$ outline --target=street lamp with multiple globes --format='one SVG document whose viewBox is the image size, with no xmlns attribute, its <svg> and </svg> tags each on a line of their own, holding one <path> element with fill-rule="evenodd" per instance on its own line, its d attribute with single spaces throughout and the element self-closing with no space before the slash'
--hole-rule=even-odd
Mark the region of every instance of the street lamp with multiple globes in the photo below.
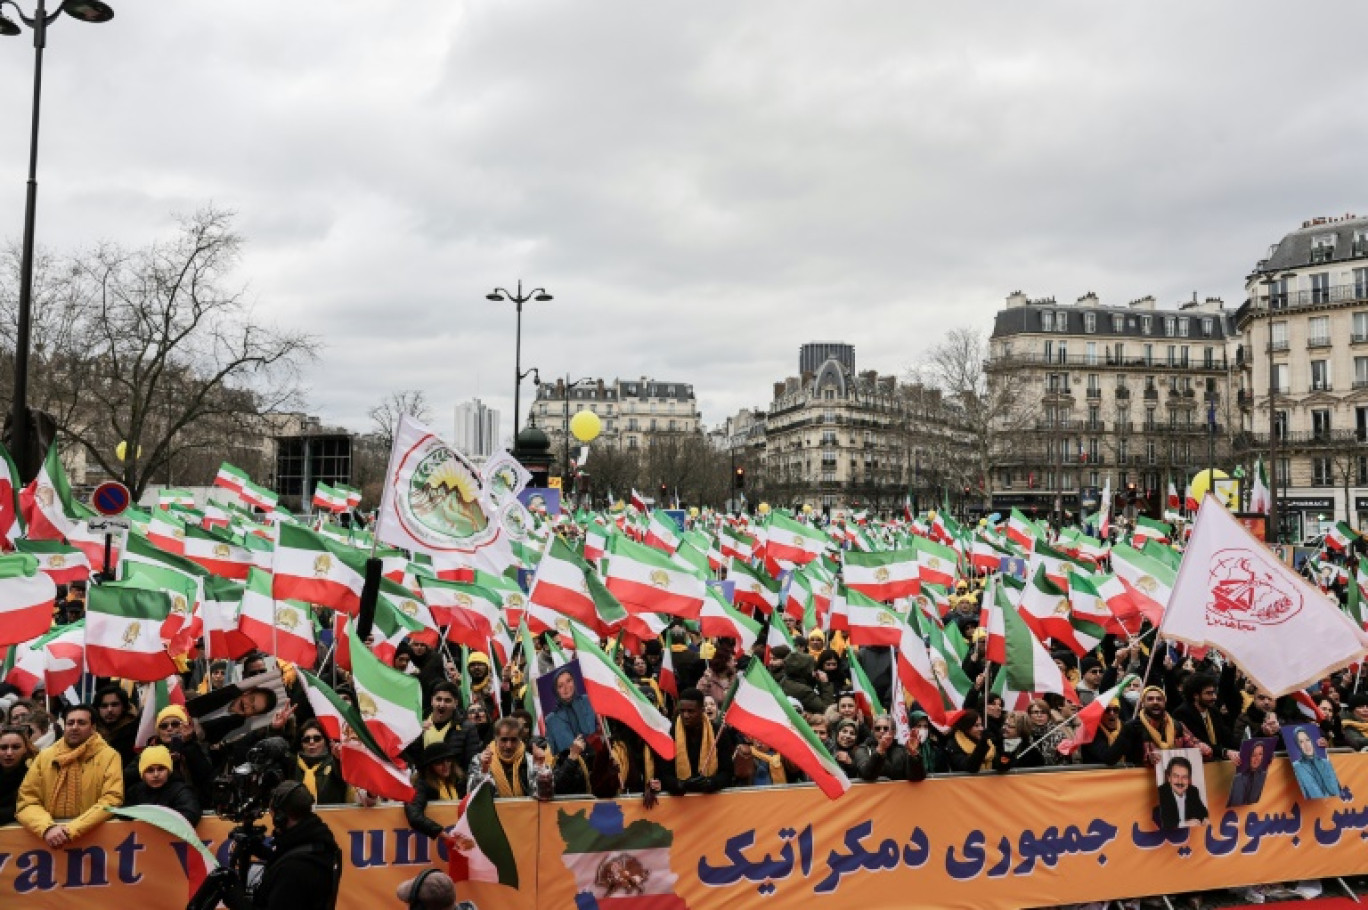
<svg viewBox="0 0 1368 910">
<path fill-rule="evenodd" d="M 35 55 L 28 176 L 22 251 L 16 343 L 14 384 L 10 428 L 12 454 L 23 482 L 32 479 L 37 474 L 37 458 L 34 450 L 28 408 L 28 361 L 31 342 L 31 318 L 37 185 L 36 175 L 39 131 L 43 55 L 48 27 L 64 13 L 77 20 L 90 23 L 103 23 L 113 18 L 113 8 L 100 0 L 64 0 L 55 12 L 48 13 L 46 0 L 38 0 L 33 16 L 26 15 L 14 0 L 0 0 L 0 36 L 17 36 L 23 32 L 19 24 L 5 14 L 5 7 L 13 9 L 19 20 L 33 31 Z"/>
<path fill-rule="evenodd" d="M 524 294 L 520 279 L 517 284 L 517 292 L 513 293 L 503 288 L 496 288 L 485 297 L 489 300 L 497 302 L 507 300 L 513 302 L 516 308 L 515 357 L 515 375 L 513 429 L 515 444 L 519 429 L 520 389 L 521 383 L 532 371 L 524 374 L 521 368 L 521 318 L 524 303 L 534 300 L 539 301 L 550 301 L 554 298 L 542 288 L 537 288 Z"/>
</svg>

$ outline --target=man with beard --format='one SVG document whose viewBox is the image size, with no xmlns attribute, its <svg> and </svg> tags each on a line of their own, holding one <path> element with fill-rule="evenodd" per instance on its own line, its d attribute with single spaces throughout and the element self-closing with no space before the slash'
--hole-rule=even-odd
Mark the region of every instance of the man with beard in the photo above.
<svg viewBox="0 0 1368 910">
<path fill-rule="evenodd" d="M 467 672 L 469 676 L 472 702 L 482 704 L 490 717 L 499 713 L 500 688 L 490 672 L 490 660 L 484 652 L 472 651 L 467 658 Z M 465 706 L 468 710 L 472 705 Z"/>
<path fill-rule="evenodd" d="M 1120 708 L 1117 700 L 1113 700 L 1105 709 L 1099 723 L 1097 733 L 1090 742 L 1082 746 L 1080 751 L 1081 761 L 1085 764 L 1106 764 L 1109 751 L 1119 737 L 1122 727 L 1120 716 Z"/>
<path fill-rule="evenodd" d="M 735 737 L 730 727 L 723 727 L 721 733 L 715 732 L 703 711 L 703 694 L 697 689 L 685 689 L 678 696 L 674 729 L 676 755 L 674 761 L 665 761 L 655 770 L 663 790 L 674 795 L 689 793 L 712 793 L 730 786 L 733 780 L 732 760 L 736 750 Z"/>
<path fill-rule="evenodd" d="M 1227 698 L 1218 698 L 1218 678 L 1206 673 L 1195 673 L 1184 682 L 1182 690 L 1184 703 L 1174 710 L 1173 716 L 1184 725 L 1202 745 L 1204 758 L 1236 760 L 1237 754 L 1232 747 L 1235 743 L 1224 707 L 1233 698 L 1237 710 L 1240 703 L 1238 691 L 1235 687 L 1235 669 L 1233 663 L 1227 667 L 1219 681 L 1220 688 L 1227 691 Z"/>
<path fill-rule="evenodd" d="M 1115 765 L 1121 762 L 1137 767 L 1153 767 L 1161 761 L 1160 751 L 1187 748 L 1201 748 L 1202 744 L 1166 711 L 1166 696 L 1163 690 L 1155 685 L 1143 689 L 1140 701 L 1140 709 L 1135 718 L 1123 725 L 1120 733 L 1107 751 L 1106 764 Z"/>
<path fill-rule="evenodd" d="M 537 787 L 539 769 L 543 769 L 542 758 L 546 753 L 534 742 L 530 746 L 522 740 L 522 722 L 515 717 L 501 718 L 494 726 L 494 741 L 474 758 L 469 768 L 468 783 L 471 791 L 490 779 L 495 787 L 495 798 L 508 798 L 532 796 L 568 795 L 588 793 L 588 781 L 582 778 L 583 772 L 577 755 L 573 755 L 572 760 L 557 762 L 554 769 L 548 769 L 551 776 L 551 793 L 538 794 Z"/>
<path fill-rule="evenodd" d="M 121 764 L 133 760 L 139 745 L 136 741 L 138 718 L 128 694 L 117 684 L 108 684 L 97 690 L 94 702 L 98 713 L 96 728 L 105 741 L 120 754 Z"/>
<path fill-rule="evenodd" d="M 16 805 L 16 819 L 51 848 L 59 848 L 74 842 L 110 817 L 105 808 L 121 806 L 125 796 L 119 755 L 95 730 L 95 710 L 86 703 L 68 709 L 62 738 L 42 751 L 32 762 L 20 787 Z"/>
<path fill-rule="evenodd" d="M 331 910 L 335 906 L 342 869 L 342 856 L 332 832 L 314 811 L 314 799 L 304 784 L 291 780 L 279 784 L 272 794 L 270 803 L 274 837 L 273 852 L 266 864 L 252 903 L 254 910 Z"/>
</svg>

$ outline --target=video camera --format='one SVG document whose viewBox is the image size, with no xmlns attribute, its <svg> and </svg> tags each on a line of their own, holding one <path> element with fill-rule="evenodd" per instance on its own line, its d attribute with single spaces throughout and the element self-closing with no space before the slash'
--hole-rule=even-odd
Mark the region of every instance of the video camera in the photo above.
<svg viewBox="0 0 1368 910">
<path fill-rule="evenodd" d="M 248 753 L 245 762 L 225 769 L 213 782 L 212 798 L 215 810 L 219 816 L 241 824 L 252 824 L 269 810 L 271 794 L 278 784 L 289 778 L 290 748 L 282 737 L 271 737 L 254 745 Z"/>
</svg>

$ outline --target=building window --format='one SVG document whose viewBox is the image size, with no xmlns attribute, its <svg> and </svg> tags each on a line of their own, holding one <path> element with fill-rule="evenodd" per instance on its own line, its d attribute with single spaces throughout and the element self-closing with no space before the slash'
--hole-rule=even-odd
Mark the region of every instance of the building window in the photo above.
<svg viewBox="0 0 1368 910">
<path fill-rule="evenodd" d="M 1185 368 L 1189 366 L 1189 347 L 1185 345 L 1180 348 L 1180 365 Z"/>
<path fill-rule="evenodd" d="M 1357 440 L 1361 442 L 1368 441 L 1368 407 L 1360 406 L 1355 408 L 1356 424 L 1356 434 Z"/>
<path fill-rule="evenodd" d="M 1273 367 L 1273 384 L 1279 394 L 1288 394 L 1290 390 L 1288 379 L 1288 364 L 1275 364 Z"/>
<path fill-rule="evenodd" d="M 1166 337 L 1175 337 L 1176 321 L 1175 317 L 1164 317 L 1164 333 Z"/>
<path fill-rule="evenodd" d="M 1286 350 L 1288 346 L 1287 323 L 1276 321 L 1271 323 L 1271 345 L 1273 350 Z"/>
<path fill-rule="evenodd" d="M 1087 365 L 1096 365 L 1098 361 L 1097 358 L 1097 344 L 1090 341 L 1086 343 L 1085 352 L 1085 361 Z"/>
<path fill-rule="evenodd" d="M 1311 293 L 1313 303 L 1325 303 L 1329 302 L 1331 298 L 1330 289 L 1330 273 L 1326 272 L 1316 273 L 1311 275 Z"/>
<path fill-rule="evenodd" d="M 1043 354 L 1045 362 L 1052 362 L 1053 358 L 1054 344 L 1053 340 L 1045 340 L 1043 343 Z"/>
<path fill-rule="evenodd" d="M 1056 331 L 1059 333 L 1068 333 L 1069 329 L 1068 324 L 1068 314 L 1063 312 L 1056 312 Z"/>
<path fill-rule="evenodd" d="M 1356 483 L 1359 486 L 1368 486 L 1368 457 L 1362 456 L 1358 456 L 1357 460 Z"/>
<path fill-rule="evenodd" d="M 1331 342 L 1330 335 L 1330 320 L 1328 316 L 1321 316 L 1308 319 L 1308 346 L 1313 347 L 1329 346 Z"/>
<path fill-rule="evenodd" d="M 1205 369 L 1214 369 L 1214 348 L 1210 347 L 1205 347 L 1203 350 L 1203 365 Z"/>
<path fill-rule="evenodd" d="M 1141 316 L 1141 325 L 1142 333 L 1146 335 L 1151 335 L 1151 323 L 1152 321 L 1150 316 Z"/>
<path fill-rule="evenodd" d="M 1157 463 L 1156 444 L 1152 440 L 1145 443 L 1145 450 L 1146 463 L 1149 465 L 1153 465 Z"/>
<path fill-rule="evenodd" d="M 1368 297 L 1368 268 L 1356 268 L 1352 270 L 1352 275 L 1354 291 L 1354 296 L 1360 299 Z"/>
<path fill-rule="evenodd" d="M 1189 337 L 1189 324 L 1190 320 L 1186 317 L 1180 317 L 1178 320 L 1178 337 Z"/>
<path fill-rule="evenodd" d="M 1124 437 L 1119 439 L 1117 444 L 1118 460 L 1124 463 L 1129 456 L 1129 439 Z"/>
<path fill-rule="evenodd" d="M 1319 441 L 1325 440 L 1329 438 L 1331 429 L 1331 411 L 1328 409 L 1313 409 L 1311 412 L 1313 438 Z"/>
<path fill-rule="evenodd" d="M 1112 331 L 1115 333 L 1121 333 L 1124 331 L 1125 323 L 1125 316 L 1114 314 L 1112 317 Z"/>
<path fill-rule="evenodd" d="M 1063 341 L 1060 341 L 1058 346 L 1057 357 L 1057 362 L 1061 364 L 1067 363 L 1067 343 Z"/>
<path fill-rule="evenodd" d="M 1355 389 L 1368 387 L 1368 357 L 1354 357 L 1354 376 L 1353 385 Z"/>
<path fill-rule="evenodd" d="M 1053 331 L 1054 323 L 1054 315 L 1052 311 L 1045 310 L 1040 313 L 1042 331 L 1047 332 Z"/>
<path fill-rule="evenodd" d="M 1331 389 L 1329 369 L 1329 362 L 1325 360 L 1314 360 L 1310 362 L 1311 368 L 1311 391 L 1327 391 Z"/>
<path fill-rule="evenodd" d="M 1090 334 L 1096 332 L 1096 314 L 1089 312 L 1084 314 L 1084 328 L 1085 332 Z"/>
<path fill-rule="evenodd" d="M 628 449 L 638 449 L 638 438 L 634 436 L 628 438 Z"/>
<path fill-rule="evenodd" d="M 1173 345 L 1167 345 L 1167 366 L 1171 367 L 1176 366 L 1177 362 L 1176 356 L 1177 352 L 1177 346 Z"/>
<path fill-rule="evenodd" d="M 1212 334 L 1214 325 L 1214 320 L 1209 317 L 1202 319 L 1202 335 L 1209 338 Z"/>
<path fill-rule="evenodd" d="M 1312 486 L 1324 487 L 1334 485 L 1331 459 L 1327 457 L 1313 457 L 1311 461 L 1312 473 Z"/>
<path fill-rule="evenodd" d="M 1147 343 L 1144 346 L 1144 366 L 1153 366 L 1153 344 Z"/>
<path fill-rule="evenodd" d="M 1152 407 L 1146 408 L 1145 415 L 1145 430 L 1150 431 L 1156 429 L 1156 424 L 1155 419 L 1156 409 Z"/>
<path fill-rule="evenodd" d="M 1285 440 L 1287 433 L 1287 412 L 1279 410 L 1274 416 L 1274 426 L 1273 424 L 1274 435 L 1280 440 Z"/>
<path fill-rule="evenodd" d="M 1279 457 L 1274 468 L 1274 472 L 1273 483 L 1285 487 L 1289 485 L 1291 474 L 1290 459 L 1286 457 Z"/>
</svg>

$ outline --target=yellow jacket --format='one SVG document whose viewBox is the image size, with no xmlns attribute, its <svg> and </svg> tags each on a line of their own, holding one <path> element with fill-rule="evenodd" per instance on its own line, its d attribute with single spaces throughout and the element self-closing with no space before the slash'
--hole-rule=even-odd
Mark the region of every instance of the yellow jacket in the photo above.
<svg viewBox="0 0 1368 910">
<path fill-rule="evenodd" d="M 119 753 L 103 741 L 98 734 L 92 734 L 88 756 L 82 761 L 80 801 L 83 810 L 76 818 L 64 822 L 73 841 L 103 822 L 109 817 L 104 808 L 121 806 L 124 800 L 122 765 Z M 33 760 L 19 789 L 16 805 L 16 819 L 39 839 L 56 821 L 47 809 L 52 803 L 58 771 L 57 757 L 72 750 L 60 738 L 56 743 L 42 750 Z"/>
</svg>

